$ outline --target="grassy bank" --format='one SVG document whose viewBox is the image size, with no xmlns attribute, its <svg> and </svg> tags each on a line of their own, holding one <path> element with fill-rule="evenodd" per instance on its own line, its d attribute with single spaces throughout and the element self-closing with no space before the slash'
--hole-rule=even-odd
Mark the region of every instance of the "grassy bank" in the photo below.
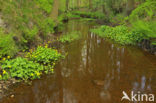
<svg viewBox="0 0 156 103">
<path fill-rule="evenodd" d="M 101 26 L 100 28 L 91 30 L 91 31 L 100 36 L 103 37 L 109 38 L 117 42 L 118 43 L 122 44 L 123 45 L 134 45 L 142 40 L 144 36 L 143 35 L 143 34 L 136 31 L 132 31 L 127 28 L 129 27 L 124 26 L 121 25 L 121 26 L 112 27 L 108 26 Z"/>
<path fill-rule="evenodd" d="M 15 1 L 10 0 L 6 0 L 4 1 L 0 1 L 0 18 L 3 23 L 0 27 L 0 37 L 4 38 L 0 40 L 0 46 L 1 50 L 0 53 L 0 57 L 6 56 L 10 56 L 13 57 L 18 52 L 24 49 L 28 49 L 30 45 L 35 44 L 42 41 L 46 37 L 54 32 L 54 29 L 55 23 L 51 17 L 51 13 L 53 8 L 53 0 L 13 0 Z"/>
<path fill-rule="evenodd" d="M 150 44 L 149 46 L 152 45 L 156 45 L 156 40 L 155 42 L 156 34 L 156 15 L 155 17 L 156 9 L 156 2 L 154 1 L 148 1 L 140 5 L 135 9 L 133 10 L 131 14 L 123 19 L 124 20 L 125 20 L 120 26 L 110 27 L 105 25 L 100 27 L 96 29 L 90 30 L 96 34 L 100 35 L 98 36 L 109 38 L 115 41 L 120 44 L 125 45 L 136 45 L 138 43 L 142 42 L 144 39 L 149 40 Z"/>
<path fill-rule="evenodd" d="M 69 43 L 73 41 L 77 40 L 80 38 L 80 34 L 78 31 L 74 31 L 76 32 L 67 33 L 60 36 L 57 40 L 53 41 L 48 41 L 46 44 L 42 45 L 44 44 L 39 45 L 35 48 L 31 49 L 28 51 L 23 51 L 22 55 L 18 56 L 14 58 L 13 58 L 10 56 L 2 57 L 2 59 L 0 61 L 0 80 L 6 81 L 11 79 L 13 78 L 16 80 L 24 80 L 24 81 L 36 79 L 40 78 L 42 75 L 43 74 L 47 74 L 52 73 L 54 72 L 54 68 L 57 61 L 58 62 L 61 58 L 62 60 L 65 56 L 58 52 L 58 50 L 51 47 L 51 46 L 53 43 L 54 42 L 65 43 Z"/>
</svg>

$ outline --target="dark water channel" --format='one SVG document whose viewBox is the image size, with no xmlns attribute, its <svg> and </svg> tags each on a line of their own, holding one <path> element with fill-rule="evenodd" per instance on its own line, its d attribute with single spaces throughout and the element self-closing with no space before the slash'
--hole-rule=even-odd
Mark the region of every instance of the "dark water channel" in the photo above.
<svg viewBox="0 0 156 103">
<path fill-rule="evenodd" d="M 122 91 L 126 91 L 129 95 L 131 91 L 145 93 L 152 93 L 156 95 L 156 57 L 145 52 L 135 47 L 121 47 L 97 36 L 90 32 L 89 33 L 89 29 L 93 27 L 95 24 L 89 21 L 74 20 L 69 22 L 66 26 L 66 32 L 76 31 L 80 31 L 82 34 L 82 38 L 69 44 L 62 46 L 61 50 L 69 53 L 65 60 L 63 60 L 56 65 L 54 74 L 42 77 L 40 80 L 33 80 L 32 86 L 24 85 L 20 85 L 13 89 L 14 98 L 4 98 L 0 103 L 121 103 L 121 97 L 123 96 Z M 128 101 L 124 103 L 129 103 Z"/>
</svg>

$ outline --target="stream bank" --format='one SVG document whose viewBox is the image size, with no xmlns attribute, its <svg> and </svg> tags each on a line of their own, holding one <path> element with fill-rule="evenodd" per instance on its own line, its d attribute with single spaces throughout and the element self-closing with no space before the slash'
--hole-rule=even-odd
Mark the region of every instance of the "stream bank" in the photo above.
<svg viewBox="0 0 156 103">
<path fill-rule="evenodd" d="M 58 63 L 55 68 L 55 73 L 52 75 L 46 75 L 42 77 L 42 78 L 38 80 L 34 80 L 31 85 L 21 84 L 12 89 L 12 92 L 14 96 L 13 98 L 9 97 L 2 98 L 0 101 L 2 103 L 52 103 L 80 103 L 78 102 L 85 103 L 108 103 L 121 102 L 122 91 L 130 92 L 131 90 L 138 91 L 142 93 L 147 93 L 145 92 L 156 94 L 156 79 L 155 81 L 156 75 L 156 57 L 135 47 L 129 46 L 126 47 L 113 43 L 106 39 L 101 38 L 94 34 L 90 32 L 90 29 L 94 27 L 96 24 L 90 21 L 76 20 L 71 20 L 66 24 L 65 28 L 66 28 L 64 32 L 80 31 L 83 34 L 80 39 L 70 43 L 65 44 L 59 49 L 63 52 L 69 52 L 66 58 Z"/>
</svg>

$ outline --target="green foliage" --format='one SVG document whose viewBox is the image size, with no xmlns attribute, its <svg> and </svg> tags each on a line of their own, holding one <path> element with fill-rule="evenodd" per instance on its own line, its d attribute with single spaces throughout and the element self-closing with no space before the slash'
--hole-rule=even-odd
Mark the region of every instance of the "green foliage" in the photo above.
<svg viewBox="0 0 156 103">
<path fill-rule="evenodd" d="M 73 11 L 72 14 L 77 15 L 79 15 L 81 17 L 91 18 L 98 19 L 105 19 L 106 20 L 107 19 L 105 15 L 103 13 L 99 12 L 89 12 L 77 11 Z"/>
<path fill-rule="evenodd" d="M 55 25 L 53 20 L 51 18 L 49 13 L 50 13 L 52 8 L 53 2 L 53 0 L 15 0 L 14 1 L 10 0 L 5 0 L 1 1 L 0 2 L 1 6 L 0 7 L 1 12 L 4 23 L 8 25 L 5 29 L 10 32 L 10 31 L 14 33 L 17 38 L 18 36 L 19 43 L 18 41 L 18 46 L 23 47 L 25 47 L 27 43 L 29 43 L 38 39 L 35 38 L 39 38 L 38 40 L 41 40 L 40 37 L 46 36 L 48 36 L 46 35 L 54 32 L 54 30 L 53 29 Z M 43 36 L 41 36 L 42 34 Z M 22 49 L 21 47 L 20 49 Z M 40 33 L 40 36 L 39 35 Z"/>
<path fill-rule="evenodd" d="M 38 31 L 38 29 L 39 28 L 35 27 L 31 29 L 26 28 L 25 31 L 24 39 L 25 38 L 27 39 L 25 40 L 32 41 L 34 40 L 36 35 L 37 35 Z"/>
<path fill-rule="evenodd" d="M 129 17 L 130 22 L 132 23 L 136 21 L 137 20 L 145 20 L 146 21 L 154 19 L 156 16 L 155 17 L 156 13 L 156 1 L 152 0 L 154 1 L 148 1 L 140 5 L 134 10 L 133 11 Z"/>
<path fill-rule="evenodd" d="M 144 37 L 143 34 L 142 34 L 139 32 L 135 31 L 131 31 L 125 26 L 119 26 L 113 27 L 105 26 L 101 26 L 101 27 L 97 29 L 93 29 L 92 32 L 95 32 L 93 33 L 97 34 L 102 37 L 106 37 L 111 39 L 123 45 L 127 45 L 132 44 L 132 45 L 136 44 L 136 43 L 141 41 L 143 38 Z"/>
<path fill-rule="evenodd" d="M 148 38 L 156 38 L 156 21 L 148 22 L 143 21 L 140 20 L 136 21 L 136 22 L 132 24 L 133 28 L 143 34 Z"/>
<path fill-rule="evenodd" d="M 118 14 L 112 17 L 109 18 L 111 18 L 110 21 L 111 23 L 118 24 L 125 24 L 126 18 L 128 17 L 124 17 L 126 16 L 122 14 Z"/>
<path fill-rule="evenodd" d="M 130 22 L 134 30 L 135 30 L 143 34 L 145 36 L 143 37 L 150 40 L 151 38 L 152 40 L 151 42 L 152 46 L 153 44 L 154 46 L 156 41 L 152 39 L 156 37 L 156 20 L 155 22 L 156 16 L 156 1 L 154 0 L 147 0 L 146 2 L 140 5 L 134 10 L 133 11 L 129 17 L 128 19 Z"/>
<path fill-rule="evenodd" d="M 41 24 L 39 24 L 42 32 L 46 37 L 46 35 L 54 32 L 54 29 L 53 29 L 55 25 L 54 21 L 49 17 L 50 18 L 46 18 L 39 23 Z"/>
<path fill-rule="evenodd" d="M 145 21 L 139 20 L 137 21 L 132 24 L 133 28 L 134 29 L 139 32 L 143 34 L 146 39 L 149 39 L 156 38 L 156 21 L 151 21 L 149 22 Z M 152 44 L 156 44 L 153 42 L 156 42 L 156 41 L 151 41 Z"/>
<path fill-rule="evenodd" d="M 41 77 L 41 75 L 43 72 L 48 73 L 53 73 L 54 71 L 55 62 L 64 57 L 64 56 L 59 53 L 58 52 L 58 51 L 54 49 L 48 48 L 48 45 L 44 46 L 46 47 L 38 46 L 36 50 L 33 51 L 32 49 L 28 52 L 26 56 L 27 58 L 18 57 L 14 59 L 10 59 L 10 56 L 6 57 L 8 58 L 3 58 L 1 62 L 1 68 L 3 69 L 0 69 L 0 80 L 8 80 L 10 78 L 16 78 L 21 80 L 36 79 Z"/>
<path fill-rule="evenodd" d="M 14 56 L 17 52 L 18 50 L 12 37 L 14 35 L 12 34 L 8 34 L 4 33 L 4 31 L 1 27 L 0 30 L 0 58 L 3 56 L 9 55 L 10 56 Z"/>
<path fill-rule="evenodd" d="M 65 57 L 61 55 L 58 51 L 54 49 L 48 48 L 48 45 L 44 46 L 46 47 L 38 46 L 36 50 L 32 51 L 32 49 L 29 53 L 28 51 L 27 57 L 31 59 L 29 60 L 32 60 L 39 63 L 44 64 L 51 64 L 56 61 L 63 57 Z"/>
<path fill-rule="evenodd" d="M 3 61 L 1 65 L 2 69 L 1 73 L 0 77 L 1 75 L 1 80 L 6 80 L 10 78 L 16 78 L 24 80 L 31 79 L 41 78 L 40 77 L 41 73 L 44 69 L 45 68 L 38 63 L 34 63 L 33 61 L 28 61 L 28 60 L 24 58 L 19 57 L 11 60 L 5 60 L 4 63 Z"/>
<path fill-rule="evenodd" d="M 39 7 L 48 13 L 51 13 L 53 5 L 53 0 L 35 0 L 36 2 L 39 6 Z"/>
<path fill-rule="evenodd" d="M 80 15 L 75 15 L 69 12 L 69 13 L 66 14 L 67 18 L 80 18 Z"/>
<path fill-rule="evenodd" d="M 152 41 L 151 45 L 156 45 L 156 40 L 155 40 L 153 41 Z"/>
<path fill-rule="evenodd" d="M 71 42 L 80 38 L 80 33 L 78 32 L 70 32 L 72 33 L 68 33 L 61 36 L 60 37 L 58 41 L 63 42 L 61 43 Z"/>
</svg>

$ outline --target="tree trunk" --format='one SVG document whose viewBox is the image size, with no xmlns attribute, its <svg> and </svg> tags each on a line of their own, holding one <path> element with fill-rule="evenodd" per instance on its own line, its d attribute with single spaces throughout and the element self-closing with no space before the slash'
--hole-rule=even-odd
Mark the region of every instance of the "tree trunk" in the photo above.
<svg viewBox="0 0 156 103">
<path fill-rule="evenodd" d="M 57 21 L 58 14 L 59 8 L 59 0 L 54 0 L 52 13 L 51 13 L 50 17 L 55 21 Z"/>
<path fill-rule="evenodd" d="M 102 12 L 105 13 L 106 13 L 105 9 L 105 5 L 103 3 L 102 8 Z"/>
<path fill-rule="evenodd" d="M 69 7 L 69 0 L 66 0 L 66 11 L 68 11 Z"/>
<path fill-rule="evenodd" d="M 128 0 L 126 6 L 126 14 L 127 16 L 131 14 L 132 11 L 135 7 L 135 0 Z"/>
<path fill-rule="evenodd" d="M 79 9 L 80 4 L 78 3 L 80 3 L 79 0 L 77 0 L 77 7 L 78 11 Z"/>
<path fill-rule="evenodd" d="M 92 0 L 89 0 L 89 9 L 92 9 Z"/>
</svg>

